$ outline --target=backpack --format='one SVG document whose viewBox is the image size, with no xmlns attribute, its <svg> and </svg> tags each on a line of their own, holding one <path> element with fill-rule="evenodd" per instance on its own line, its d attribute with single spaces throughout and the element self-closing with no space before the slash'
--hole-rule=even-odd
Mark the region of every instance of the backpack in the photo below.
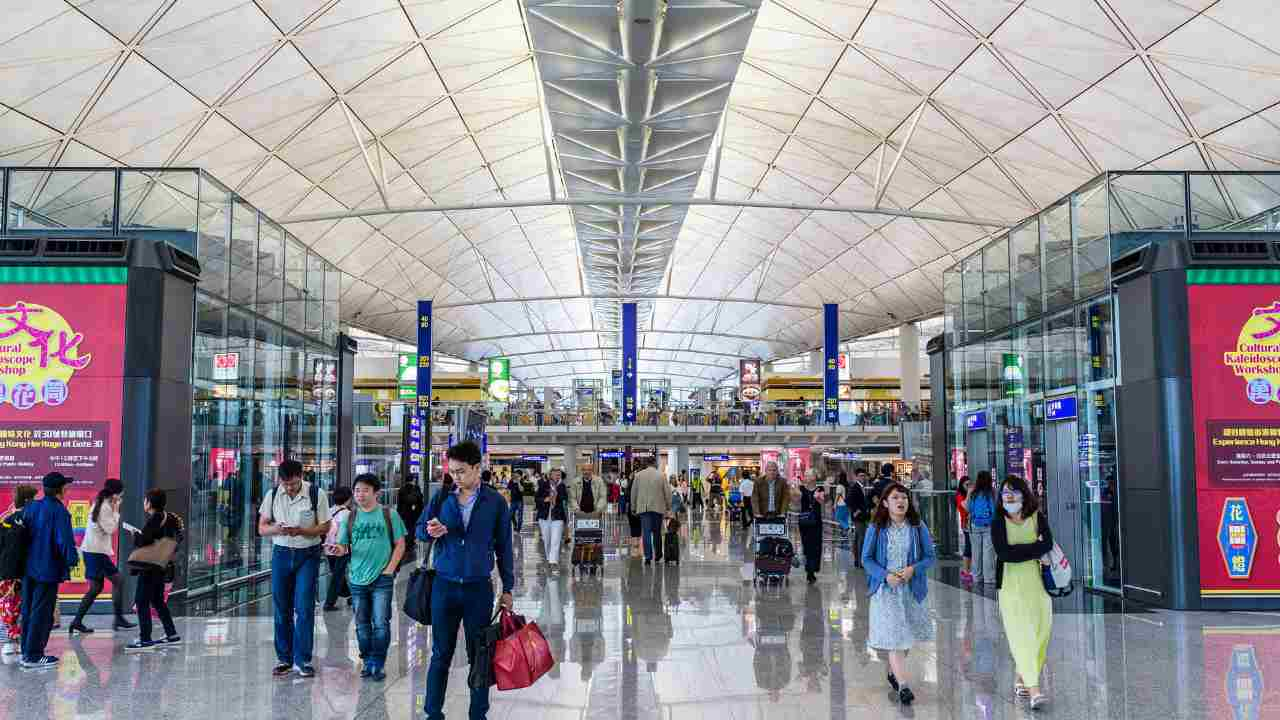
<svg viewBox="0 0 1280 720">
<path fill-rule="evenodd" d="M 583 487 L 578 509 L 582 512 L 590 514 L 595 512 L 595 500 L 591 480 L 583 480 Z"/>
<path fill-rule="evenodd" d="M 21 511 L 17 511 L 0 521 L 0 580 L 18 580 L 25 576 L 26 563 L 31 544 L 31 534 L 23 522 Z"/>
<path fill-rule="evenodd" d="M 969 510 L 971 526 L 981 528 L 990 528 L 994 515 L 994 501 L 990 493 L 976 493 L 970 496 Z"/>
<path fill-rule="evenodd" d="M 318 512 L 318 489 L 315 484 L 311 484 L 309 488 L 309 496 L 312 513 L 316 518 L 317 523 L 319 523 Z M 275 523 L 274 508 L 274 503 L 278 486 L 271 489 L 270 498 L 268 505 L 268 511 L 269 523 Z"/>
</svg>

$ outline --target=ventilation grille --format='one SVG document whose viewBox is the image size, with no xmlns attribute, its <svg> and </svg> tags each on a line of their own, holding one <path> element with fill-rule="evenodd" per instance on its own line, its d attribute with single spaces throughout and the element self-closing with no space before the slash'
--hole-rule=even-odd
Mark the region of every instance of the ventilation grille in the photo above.
<svg viewBox="0 0 1280 720">
<path fill-rule="evenodd" d="M 165 244 L 171 255 L 172 263 L 175 269 L 181 272 L 194 280 L 198 280 L 201 270 L 198 259 L 193 255 L 171 244 Z"/>
<path fill-rule="evenodd" d="M 1265 240 L 1207 240 L 1192 240 L 1191 245 L 1191 254 L 1194 259 L 1220 259 L 1224 260 L 1245 259 L 1269 259 L 1271 255 L 1271 243 Z"/>
<path fill-rule="evenodd" d="M 39 238 L 31 237 L 7 237 L 5 238 L 0 238 L 0 255 L 13 256 L 34 256 L 38 250 L 39 244 Z"/>
<path fill-rule="evenodd" d="M 125 258 L 128 250 L 128 241 L 124 239 L 112 238 L 50 238 L 45 240 L 44 256 L 112 258 Z"/>
<path fill-rule="evenodd" d="M 1121 279 L 1133 273 L 1140 271 L 1145 265 L 1146 251 L 1146 247 L 1131 252 L 1112 261 L 1111 266 L 1111 272 L 1113 280 Z"/>
</svg>

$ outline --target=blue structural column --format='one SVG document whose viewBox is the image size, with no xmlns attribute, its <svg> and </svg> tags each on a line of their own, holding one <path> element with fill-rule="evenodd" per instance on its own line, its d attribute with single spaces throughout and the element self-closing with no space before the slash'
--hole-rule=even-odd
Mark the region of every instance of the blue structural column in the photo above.
<svg viewBox="0 0 1280 720">
<path fill-rule="evenodd" d="M 837 424 L 839 420 L 838 403 L 839 378 L 838 359 L 839 331 L 839 321 L 838 304 L 829 303 L 823 305 L 824 353 L 823 375 L 824 393 L 824 422 L 828 424 Z"/>
<path fill-rule="evenodd" d="M 431 457 L 431 439 L 432 347 L 432 300 L 418 300 L 417 364 L 416 379 L 416 405 L 412 423 L 419 436 L 416 440 L 411 438 L 411 443 L 417 443 L 416 449 L 411 445 L 411 451 L 416 451 L 416 458 L 420 468 L 425 461 L 427 473 L 418 475 L 429 481 Z M 414 459 L 411 455 L 411 472 L 413 472 Z"/>
<path fill-rule="evenodd" d="M 635 424 L 638 405 L 637 391 L 638 383 L 638 362 L 637 303 L 622 303 L 622 346 L 623 420 L 624 424 Z"/>
</svg>

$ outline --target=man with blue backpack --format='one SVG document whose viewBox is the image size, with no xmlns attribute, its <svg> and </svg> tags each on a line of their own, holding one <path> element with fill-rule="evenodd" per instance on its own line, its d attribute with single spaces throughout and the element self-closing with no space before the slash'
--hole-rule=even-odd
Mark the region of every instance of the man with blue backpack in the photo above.
<svg viewBox="0 0 1280 720">
<path fill-rule="evenodd" d="M 996 510 L 994 495 L 993 479 L 989 471 L 980 471 L 972 490 L 965 501 L 969 515 L 972 552 L 972 569 L 974 585 L 996 584 L 996 560 L 992 537 L 992 525 Z"/>
</svg>

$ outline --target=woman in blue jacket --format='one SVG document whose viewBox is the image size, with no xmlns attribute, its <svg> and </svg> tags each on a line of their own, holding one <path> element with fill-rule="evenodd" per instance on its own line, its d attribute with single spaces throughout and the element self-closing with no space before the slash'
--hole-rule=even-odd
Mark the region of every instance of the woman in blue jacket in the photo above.
<svg viewBox="0 0 1280 720">
<path fill-rule="evenodd" d="M 888 683 L 897 692 L 902 705 L 908 705 L 915 699 L 908 682 L 907 655 L 915 642 L 932 640 L 934 633 L 933 623 L 926 603 L 928 590 L 926 572 L 936 561 L 932 538 L 912 502 L 909 491 L 902 484 L 892 483 L 881 493 L 861 554 L 868 578 L 870 601 L 869 614 L 870 618 L 869 647 L 888 653 L 889 666 Z"/>
</svg>

